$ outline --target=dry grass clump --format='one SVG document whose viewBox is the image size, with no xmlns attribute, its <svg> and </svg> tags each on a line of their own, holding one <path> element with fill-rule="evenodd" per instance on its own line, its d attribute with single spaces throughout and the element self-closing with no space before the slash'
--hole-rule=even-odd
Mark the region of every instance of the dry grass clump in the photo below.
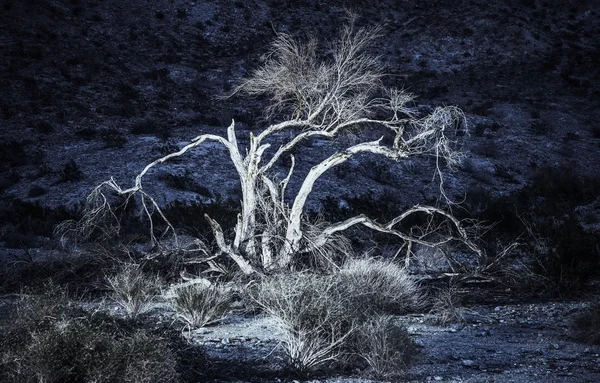
<svg viewBox="0 0 600 383">
<path fill-rule="evenodd" d="M 179 376 L 175 369 L 177 362 L 174 354 L 163 339 L 144 331 L 121 327 L 118 323 L 108 316 L 100 314 L 88 314 L 67 299 L 66 295 L 53 287 L 48 292 L 40 296 L 26 297 L 15 305 L 9 313 L 0 319 L 0 382 L 48 382 L 149 383 L 172 382 L 177 381 Z"/>
<path fill-rule="evenodd" d="M 589 344 L 600 345 L 600 298 L 596 298 L 596 300 L 591 303 L 589 308 L 582 314 L 575 318 L 574 323 L 576 331 L 576 337 L 581 341 Z"/>
<path fill-rule="evenodd" d="M 111 298 L 124 309 L 126 314 L 129 318 L 134 319 L 144 312 L 148 310 L 153 299 L 160 293 L 162 285 L 161 279 L 157 276 L 146 275 L 137 264 L 124 264 L 116 275 L 107 278 L 108 284 L 111 290 Z"/>
<path fill-rule="evenodd" d="M 408 332 L 404 327 L 395 323 L 393 318 L 389 316 L 376 316 L 359 327 L 356 338 L 356 351 L 359 357 L 365 361 L 369 365 L 368 373 L 377 379 L 383 379 L 393 377 L 400 370 L 408 366 L 415 358 L 418 353 L 417 344 L 413 341 Z"/>
<path fill-rule="evenodd" d="M 357 301 L 354 305 L 360 305 L 362 309 L 377 313 L 402 314 L 413 311 L 418 308 L 423 306 L 424 298 L 419 289 L 417 281 L 403 268 L 391 261 L 368 258 L 351 259 L 346 262 L 336 275 L 339 284 L 348 290 L 345 294 Z"/>
<path fill-rule="evenodd" d="M 251 295 L 262 308 L 275 319 L 284 336 L 283 344 L 291 365 L 300 372 L 328 365 L 348 365 L 362 359 L 367 361 L 373 370 L 388 373 L 392 365 L 401 370 L 408 362 L 408 358 L 402 359 L 402 349 L 406 347 L 409 353 L 408 334 L 400 335 L 403 330 L 379 318 L 379 314 L 389 311 L 406 312 L 420 304 L 420 293 L 414 280 L 400 268 L 388 262 L 372 260 L 356 260 L 347 262 L 340 271 L 329 275 L 304 274 L 282 275 L 263 280 L 251 291 Z M 373 343 L 364 342 L 364 336 L 376 338 Z M 389 330 L 391 334 L 385 335 L 380 332 Z M 377 359 L 382 351 L 381 360 Z"/>
<path fill-rule="evenodd" d="M 230 291 L 217 285 L 209 285 L 197 283 L 177 288 L 174 292 L 175 294 L 171 301 L 171 305 L 176 312 L 179 318 L 192 328 L 199 328 L 217 322 L 223 317 L 230 307 L 232 295 Z"/>
</svg>

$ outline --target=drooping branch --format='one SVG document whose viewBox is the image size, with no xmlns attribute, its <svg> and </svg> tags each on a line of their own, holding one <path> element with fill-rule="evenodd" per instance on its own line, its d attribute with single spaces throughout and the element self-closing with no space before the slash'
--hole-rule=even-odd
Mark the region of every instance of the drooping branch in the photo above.
<svg viewBox="0 0 600 383">
<path fill-rule="evenodd" d="M 137 194 L 141 195 L 143 209 L 150 222 L 150 236 L 153 244 L 158 245 L 158 241 L 154 233 L 153 213 L 156 212 L 167 227 L 163 235 L 170 229 L 177 239 L 175 229 L 169 221 L 154 198 L 144 190 L 142 182 L 145 175 L 153 168 L 169 160 L 183 155 L 192 149 L 208 141 L 215 141 L 221 143 L 228 151 L 241 180 L 246 178 L 246 170 L 235 139 L 235 124 L 233 120 L 228 129 L 229 140 L 216 135 L 206 134 L 198 136 L 178 151 L 162 157 L 150 163 L 135 177 L 135 181 L 132 187 L 124 189 L 112 178 L 103 182 L 94 188 L 87 198 L 82 218 L 78 222 L 69 221 L 57 227 L 57 234 L 74 236 L 85 241 L 96 229 L 104 227 L 105 220 L 111 217 L 116 223 L 118 221 L 106 193 L 113 193 L 124 196 L 128 199 Z M 151 203 L 151 210 L 146 203 L 146 199 Z M 118 231 L 118 226 L 114 230 Z"/>
<path fill-rule="evenodd" d="M 362 225 L 376 231 L 392 235 L 397 237 L 410 244 L 414 243 L 429 247 L 441 248 L 440 246 L 451 241 L 457 241 L 467 246 L 476 256 L 479 267 L 484 265 L 484 255 L 480 248 L 474 243 L 474 238 L 471 237 L 465 228 L 464 224 L 451 214 L 439 208 L 428 206 L 423 206 L 417 205 L 385 224 L 379 223 L 363 214 L 348 219 L 344 221 L 333 224 L 321 231 L 321 234 L 310 243 L 310 247 L 300 250 L 303 252 L 312 251 L 317 248 L 326 244 L 331 236 L 338 232 L 342 232 L 356 225 Z M 423 235 L 415 235 L 411 230 L 411 233 L 406 233 L 394 227 L 409 217 L 419 213 L 423 213 L 432 217 L 438 215 L 448 222 L 456 235 L 452 235 L 452 233 L 447 230 L 443 232 L 431 227 L 424 231 Z M 458 264 L 450 255 L 445 253 L 450 263 L 454 265 Z M 428 239 L 431 237 L 436 237 L 433 239 Z"/>
</svg>

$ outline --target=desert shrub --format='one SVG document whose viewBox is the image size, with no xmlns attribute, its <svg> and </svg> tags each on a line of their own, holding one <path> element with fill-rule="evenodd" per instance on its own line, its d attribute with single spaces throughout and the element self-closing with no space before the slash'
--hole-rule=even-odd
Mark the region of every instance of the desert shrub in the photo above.
<svg viewBox="0 0 600 383">
<path fill-rule="evenodd" d="M 414 277 L 394 262 L 369 258 L 362 259 L 349 259 L 335 275 L 336 281 L 345 292 L 349 299 L 353 300 L 355 305 L 364 312 L 377 313 L 403 314 L 419 308 L 423 303 L 423 298 L 419 291 L 419 287 Z"/>
<path fill-rule="evenodd" d="M 184 191 L 188 191 L 193 192 L 202 196 L 210 198 L 213 196 L 209 189 L 201 185 L 195 180 L 193 178 L 191 174 L 187 173 L 182 175 L 166 173 L 158 177 L 167 185 L 175 189 Z"/>
<path fill-rule="evenodd" d="M 591 303 L 588 309 L 576 317 L 573 323 L 575 328 L 576 338 L 584 343 L 600 345 L 600 299 L 596 298 L 596 300 Z"/>
<path fill-rule="evenodd" d="M 64 292 L 48 284 L 48 290 L 42 295 L 23 298 L 7 315 L 1 318 L 0 333 L 0 380 L 8 382 L 126 382 L 174 382 L 178 377 L 175 356 L 163 339 L 146 331 L 123 327 L 105 315 L 99 314 L 88 314 L 67 298 Z"/>
<path fill-rule="evenodd" d="M 327 365 L 347 365 L 355 359 L 357 346 L 360 350 L 360 355 L 379 352 L 357 345 L 360 340 L 358 329 L 379 313 L 392 306 L 397 311 L 400 299 L 392 294 L 397 293 L 402 297 L 415 296 L 414 285 L 393 272 L 387 274 L 376 261 L 357 261 L 348 264 L 344 271 L 329 275 L 304 274 L 282 275 L 266 279 L 253 288 L 250 293 L 255 300 L 276 322 L 283 335 L 284 348 L 292 367 L 300 371 L 304 371 Z M 407 293 L 403 291 L 401 285 L 411 292 Z M 383 286 L 391 281 L 394 286 Z M 373 282 L 373 287 L 367 284 Z M 370 355 L 373 360 L 377 357 Z"/>
<path fill-rule="evenodd" d="M 311 274 L 299 274 L 293 275 L 283 275 L 264 280 L 252 289 L 251 293 L 258 304 L 271 316 L 275 319 L 278 327 L 283 333 L 283 345 L 291 366 L 301 372 L 321 366 L 326 363 L 342 363 L 347 353 L 347 342 L 357 326 L 356 320 L 357 314 L 352 306 L 347 302 L 347 298 L 332 281 L 330 277 Z"/>
<path fill-rule="evenodd" d="M 175 296 L 172 298 L 171 303 L 179 318 L 192 328 L 199 328 L 215 322 L 219 321 L 229 309 L 231 301 L 231 293 L 227 290 L 219 286 L 200 283 L 196 283 L 175 289 Z"/>
<path fill-rule="evenodd" d="M 493 103 L 490 101 L 483 104 L 476 105 L 472 107 L 471 112 L 474 114 L 482 116 L 488 116 L 492 113 L 491 108 L 493 107 Z"/>
<path fill-rule="evenodd" d="M 537 262 L 534 269 L 538 273 L 547 277 L 551 283 L 551 288 L 559 294 L 571 294 L 582 289 L 589 280 L 600 273 L 599 249 L 597 245 L 600 240 L 598 234 L 586 232 L 578 221 L 573 215 L 569 214 L 562 220 L 547 219 L 540 222 L 535 227 L 536 233 L 541 239 L 542 246 L 535 247 L 532 252 Z"/>
<path fill-rule="evenodd" d="M 117 304 L 123 308 L 128 317 L 134 319 L 144 312 L 148 310 L 153 299 L 160 293 L 162 282 L 158 276 L 153 276 L 145 274 L 137 264 L 125 264 L 117 274 L 107 278 L 108 284 L 111 290 L 112 298 Z"/>
<path fill-rule="evenodd" d="M 447 287 L 438 289 L 433 298 L 432 306 L 430 312 L 436 316 L 435 322 L 442 325 L 447 325 L 451 323 L 459 322 L 463 322 L 463 309 L 461 300 L 457 286 L 451 284 Z"/>
<path fill-rule="evenodd" d="M 405 368 L 415 359 L 418 354 L 417 345 L 404 327 L 395 323 L 393 317 L 387 316 L 377 316 L 372 319 L 364 323 L 358 328 L 356 338 L 356 354 L 367 363 L 370 368 L 366 371 L 375 378 L 380 379 L 391 378 L 401 370 Z"/>
<path fill-rule="evenodd" d="M 0 170 L 5 170 L 11 167 L 20 166 L 27 164 L 28 160 L 29 152 L 26 148 L 27 142 L 11 140 L 9 141 L 5 141 L 0 143 Z"/>
<path fill-rule="evenodd" d="M 123 148 L 127 142 L 127 137 L 121 132 L 114 128 L 107 128 L 101 130 L 98 132 L 101 139 L 104 143 L 106 147 L 114 148 L 113 147 L 119 148 Z"/>
<path fill-rule="evenodd" d="M 493 225 L 487 235 L 494 238 L 502 238 L 522 236 L 528 239 L 523 242 L 522 249 L 534 262 L 528 265 L 528 270 L 535 272 L 540 278 L 535 279 L 546 283 L 535 288 L 544 294 L 558 294 L 573 293 L 583 288 L 588 280 L 596 275 L 600 275 L 599 249 L 596 245 L 600 239 L 597 233 L 586 231 L 574 212 L 578 206 L 589 204 L 596 199 L 600 190 L 600 179 L 591 177 L 580 177 L 573 164 L 568 163 L 555 167 L 539 167 L 535 169 L 528 185 L 511 195 L 495 198 L 487 193 L 480 193 L 476 190 L 467 193 L 465 205 L 477 214 L 478 219 Z"/>
<path fill-rule="evenodd" d="M 346 195 L 336 198 L 330 196 L 321 201 L 323 206 L 322 213 L 325 220 L 332 222 L 336 222 L 345 220 L 359 214 L 366 214 L 375 219 L 387 222 L 397 216 L 402 209 L 398 197 L 390 193 L 385 193 L 379 196 L 375 196 L 373 192 L 367 192 L 360 195 Z M 339 203 L 344 200 L 343 204 Z"/>
<path fill-rule="evenodd" d="M 496 158 L 498 155 L 498 151 L 497 144 L 492 140 L 490 139 L 480 144 L 475 148 L 475 152 L 486 157 L 492 158 Z"/>
<path fill-rule="evenodd" d="M 144 120 L 136 122 L 130 126 L 130 133 L 136 135 L 153 135 L 162 139 L 165 140 L 170 137 L 171 133 L 167 126 L 153 119 L 148 118 Z"/>
<path fill-rule="evenodd" d="M 75 136 L 88 141 L 94 139 L 98 136 L 99 133 L 96 129 L 87 127 L 86 128 L 82 128 L 75 131 Z"/>
<path fill-rule="evenodd" d="M 113 267 L 115 255 L 84 254 L 53 254 L 49 256 L 32 251 L 27 251 L 22 255 L 3 259 L 0 263 L 0 292 L 5 293 L 18 293 L 25 288 L 40 290 L 48 280 L 52 280 L 58 285 L 63 286 L 71 291 L 84 293 L 89 296 L 96 296 L 105 291 L 105 273 Z M 36 237 L 23 235 L 19 238 L 18 233 L 14 233 L 7 238 L 7 244 L 16 248 L 30 248 L 42 246 L 46 244 Z"/>
<path fill-rule="evenodd" d="M 77 182 L 83 179 L 84 175 L 79 166 L 73 159 L 72 159 L 67 162 L 59 172 L 59 178 L 58 183 Z"/>
</svg>

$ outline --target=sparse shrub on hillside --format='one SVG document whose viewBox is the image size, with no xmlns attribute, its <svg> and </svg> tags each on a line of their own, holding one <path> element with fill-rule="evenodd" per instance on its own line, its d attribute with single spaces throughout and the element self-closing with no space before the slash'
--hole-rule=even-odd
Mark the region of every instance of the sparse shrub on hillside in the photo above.
<svg viewBox="0 0 600 383">
<path fill-rule="evenodd" d="M 114 147 L 119 148 L 123 148 L 127 142 L 127 137 L 121 132 L 114 128 L 107 128 L 101 130 L 98 132 L 101 139 L 104 143 L 106 147 L 112 148 Z"/>
<path fill-rule="evenodd" d="M 491 108 L 493 107 L 493 103 L 490 101 L 483 104 L 475 105 L 471 108 L 471 112 L 474 114 L 482 116 L 487 116 L 491 115 L 492 111 Z"/>
<path fill-rule="evenodd" d="M 494 132 L 498 131 L 501 127 L 500 123 L 493 121 L 495 122 L 490 122 L 480 123 L 476 124 L 474 131 L 475 135 L 479 137 L 483 137 L 486 133 L 486 131 Z"/>
<path fill-rule="evenodd" d="M 63 206 L 61 207 L 52 208 L 42 205 L 38 202 L 28 202 L 17 199 L 8 199 L 6 204 L 0 207 L 0 221 L 6 225 L 12 225 L 16 231 L 25 234 L 32 234 L 47 237 L 52 237 L 54 226 L 67 219 L 78 219 L 80 215 L 77 207 L 69 208 Z M 2 234 L 0 232 L 0 239 Z"/>
<path fill-rule="evenodd" d="M 110 288 L 113 300 L 122 307 L 129 318 L 135 319 L 141 314 L 148 310 L 152 301 L 160 292 L 162 286 L 162 282 L 159 277 L 145 274 L 141 269 L 139 265 L 133 264 L 124 264 L 116 275 L 107 277 L 107 281 Z"/>
<path fill-rule="evenodd" d="M 201 196 L 211 198 L 213 196 L 209 189 L 199 184 L 193 177 L 194 176 L 187 171 L 184 175 L 166 173 L 159 176 L 158 178 L 162 181 L 168 186 L 178 190 L 184 191 L 188 191 L 193 192 Z"/>
<path fill-rule="evenodd" d="M 130 133 L 136 135 L 153 135 L 164 140 L 168 139 L 171 135 L 169 128 L 161 122 L 156 121 L 155 119 L 148 118 L 141 121 L 136 122 L 130 126 Z"/>
<path fill-rule="evenodd" d="M 217 285 L 207 285 L 203 283 L 196 283 L 176 288 L 174 291 L 175 296 L 171 299 L 171 304 L 180 319 L 193 329 L 202 327 L 219 321 L 230 308 L 231 298 L 231 292 Z"/>
<path fill-rule="evenodd" d="M 567 142 L 570 141 L 575 141 L 579 139 L 580 137 L 578 133 L 570 131 L 570 132 L 565 133 L 565 134 L 563 137 L 563 141 Z"/>
<path fill-rule="evenodd" d="M 29 150 L 25 148 L 27 147 L 26 143 L 22 141 L 16 141 L 12 140 L 10 141 L 6 141 L 0 142 L 0 170 L 4 170 L 8 168 L 25 165 L 27 162 Z"/>
<path fill-rule="evenodd" d="M 96 129 L 92 128 L 82 128 L 75 131 L 75 136 L 76 136 L 85 140 L 91 140 L 97 137 L 98 136 L 98 132 Z"/>
<path fill-rule="evenodd" d="M 477 153 L 486 157 L 492 158 L 496 158 L 498 155 L 498 151 L 497 144 L 491 139 L 487 139 L 486 141 L 478 145 L 476 149 L 475 150 Z"/>
<path fill-rule="evenodd" d="M 167 206 L 164 210 L 165 215 L 173 224 L 185 233 L 199 237 L 204 237 L 210 235 L 211 231 L 210 225 L 207 221 L 198 219 L 206 214 L 222 223 L 226 227 L 234 227 L 239 213 L 239 207 L 233 199 L 224 200 L 218 195 L 213 201 L 203 202 L 195 201 L 187 203 L 176 201 Z"/>
<path fill-rule="evenodd" d="M 541 221 L 534 228 L 543 245 L 535 247 L 532 253 L 538 262 L 535 271 L 549 278 L 550 288 L 554 289 L 558 294 L 572 294 L 580 291 L 591 278 L 600 274 L 600 249 L 598 245 L 600 241 L 600 236 L 593 233 L 587 233 L 572 214 L 559 220 L 550 218 Z"/>
<path fill-rule="evenodd" d="M 79 166 L 73 159 L 68 161 L 58 173 L 59 177 L 58 183 L 70 183 L 77 182 L 83 179 L 84 175 Z"/>
<path fill-rule="evenodd" d="M 596 199 L 600 190 L 600 178 L 579 177 L 572 164 L 565 164 L 558 167 L 537 167 L 534 171 L 530 183 L 515 194 L 494 199 L 487 193 L 481 193 L 475 190 L 467 194 L 466 205 L 470 206 L 480 220 L 494 224 L 489 234 L 497 237 L 510 235 L 514 237 L 521 236 L 528 239 L 521 242 L 527 254 L 533 258 L 534 264 L 529 266 L 537 275 L 536 282 L 545 281 L 545 285 L 536 287 L 546 294 L 573 294 L 583 288 L 589 279 L 600 274 L 600 249 L 596 246 L 600 241 L 599 234 L 585 230 L 574 211 L 579 206 L 589 204 Z"/>
</svg>

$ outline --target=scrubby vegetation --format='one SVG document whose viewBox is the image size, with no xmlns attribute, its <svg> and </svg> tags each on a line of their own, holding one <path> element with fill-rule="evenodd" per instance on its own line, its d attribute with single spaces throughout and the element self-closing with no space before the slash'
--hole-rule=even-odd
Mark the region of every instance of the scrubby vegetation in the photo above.
<svg viewBox="0 0 600 383">
<path fill-rule="evenodd" d="M 415 354 L 415 345 L 404 329 L 394 324 L 390 318 L 381 315 L 409 312 L 422 304 L 420 292 L 414 279 L 404 270 L 390 262 L 362 259 L 349 261 L 336 273 L 323 275 L 307 273 L 278 275 L 261 281 L 249 291 L 255 301 L 273 318 L 284 335 L 284 346 L 291 365 L 301 372 L 330 365 L 345 366 L 357 362 L 357 358 L 366 361 L 375 374 L 380 375 L 402 370 Z"/>
<path fill-rule="evenodd" d="M 83 310 L 62 291 L 53 285 L 46 285 L 46 290 L 42 295 L 24 297 L 6 314 L 0 316 L 0 380 L 7 382 L 30 382 L 34 381 L 51 382 L 172 382 L 178 379 L 176 356 L 166 340 L 151 332 L 120 323 L 118 320 L 102 313 L 89 313 Z"/>
<path fill-rule="evenodd" d="M 171 304 L 180 319 L 193 329 L 199 328 L 216 322 L 222 318 L 230 308 L 231 298 L 231 291 L 217 285 L 210 285 L 203 283 L 196 283 L 175 288 L 174 295 L 171 299 Z"/>
<path fill-rule="evenodd" d="M 139 265 L 130 263 L 122 266 L 117 274 L 113 276 L 109 276 L 107 279 L 111 292 L 111 297 L 117 304 L 123 308 L 127 316 L 134 319 L 149 309 L 154 298 L 161 292 L 162 282 L 158 276 L 145 274 Z"/>
</svg>

